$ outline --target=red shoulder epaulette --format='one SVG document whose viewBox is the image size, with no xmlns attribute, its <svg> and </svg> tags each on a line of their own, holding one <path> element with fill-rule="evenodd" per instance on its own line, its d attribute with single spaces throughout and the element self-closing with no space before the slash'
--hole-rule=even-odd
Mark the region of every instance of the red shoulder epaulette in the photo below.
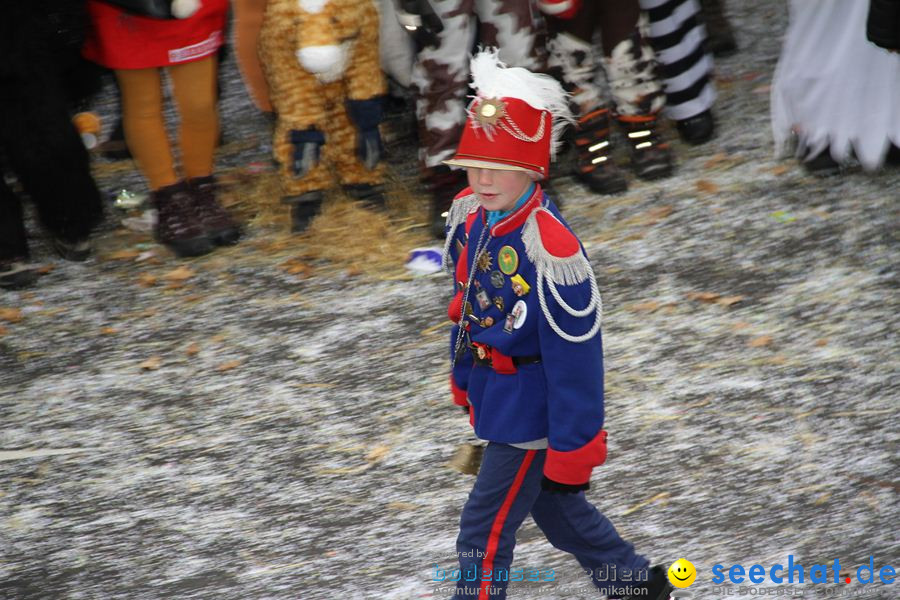
<svg viewBox="0 0 900 600">
<path fill-rule="evenodd" d="M 577 237 L 547 210 L 537 210 L 535 218 L 540 236 L 540 240 L 544 250 L 554 257 L 559 258 L 568 258 L 580 252 L 580 245 Z"/>
</svg>

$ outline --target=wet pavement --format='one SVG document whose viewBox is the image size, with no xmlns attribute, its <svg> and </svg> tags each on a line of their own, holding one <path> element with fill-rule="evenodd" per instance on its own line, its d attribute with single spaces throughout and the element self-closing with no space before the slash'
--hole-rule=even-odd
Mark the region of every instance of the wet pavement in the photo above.
<svg viewBox="0 0 900 600">
<path fill-rule="evenodd" d="M 242 244 L 191 261 L 179 261 L 145 235 L 120 225 L 125 215 L 110 206 L 94 260 L 79 265 L 54 260 L 35 227 L 35 255 L 49 270 L 33 290 L 0 295 L 0 598 L 416 599 L 449 597 L 434 570 L 453 566 L 459 513 L 473 480 L 445 467 L 455 447 L 468 437 L 468 425 L 448 399 L 446 302 L 451 288 L 443 276 L 412 277 L 401 268 L 406 251 L 428 241 L 409 145 L 394 145 L 389 216 L 371 216 L 339 201 L 310 237 L 287 236 L 268 168 L 267 122 L 254 112 L 229 62 L 225 67 L 224 142 L 219 159 L 229 205 L 248 222 Z M 873 557 L 875 567 L 900 564 L 898 528 L 898 245 L 900 170 L 817 179 L 806 174 L 794 161 L 772 157 L 767 95 L 787 14 L 779 2 L 731 4 L 742 51 L 717 63 L 719 135 L 698 149 L 677 143 L 678 173 L 658 183 L 633 182 L 627 194 L 593 197 L 568 176 L 556 179 L 553 189 L 566 199 L 565 215 L 585 243 L 603 295 L 610 460 L 595 472 L 588 496 L 644 554 L 665 565 L 684 556 L 698 568 L 693 598 L 722 596 L 711 584 L 713 566 L 787 563 L 840 565 L 850 575 Z M 574 560 L 551 547 L 529 519 L 519 533 L 515 567 L 555 570 L 554 584 L 512 583 L 510 598 L 596 598 Z M 899 598 L 897 584 L 793 585 L 793 594 L 816 598 L 856 591 L 884 600 Z M 142 188 L 130 163 L 96 163 L 102 189 Z M 96 107 L 107 118 L 115 105 L 105 98 Z"/>
</svg>

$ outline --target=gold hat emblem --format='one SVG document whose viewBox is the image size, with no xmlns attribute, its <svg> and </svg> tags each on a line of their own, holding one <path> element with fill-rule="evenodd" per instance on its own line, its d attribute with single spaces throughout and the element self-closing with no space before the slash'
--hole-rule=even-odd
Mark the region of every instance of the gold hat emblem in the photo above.
<svg viewBox="0 0 900 600">
<path fill-rule="evenodd" d="M 476 118 L 480 123 L 488 125 L 493 125 L 506 115 L 505 104 L 501 99 L 494 98 L 482 99 L 477 108 L 476 114 Z"/>
</svg>

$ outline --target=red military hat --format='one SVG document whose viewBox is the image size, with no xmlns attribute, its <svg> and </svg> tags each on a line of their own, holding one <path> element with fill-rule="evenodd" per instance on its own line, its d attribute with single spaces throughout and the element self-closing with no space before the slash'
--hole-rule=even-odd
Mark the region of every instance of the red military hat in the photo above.
<svg viewBox="0 0 900 600">
<path fill-rule="evenodd" d="M 555 156 L 562 130 L 572 119 L 566 94 L 559 83 L 550 76 L 533 73 L 523 68 L 510 68 L 500 62 L 496 48 L 477 53 L 471 60 L 472 85 L 476 93 L 468 108 L 468 116 L 455 157 L 443 162 L 452 166 L 525 171 L 540 179 L 548 177 L 550 158 Z"/>
</svg>

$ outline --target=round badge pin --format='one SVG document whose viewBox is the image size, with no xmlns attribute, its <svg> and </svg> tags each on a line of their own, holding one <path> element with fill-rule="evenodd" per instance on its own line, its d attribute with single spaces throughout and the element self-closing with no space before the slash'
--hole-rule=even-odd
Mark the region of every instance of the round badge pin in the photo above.
<svg viewBox="0 0 900 600">
<path fill-rule="evenodd" d="M 507 245 L 501 248 L 498 254 L 498 265 L 502 273 L 509 275 L 513 275 L 516 271 L 518 267 L 519 261 L 518 255 L 516 251 L 513 247 Z"/>
<path fill-rule="evenodd" d="M 503 274 L 499 271 L 492 271 L 490 275 L 491 284 L 496 288 L 500 289 L 504 286 L 505 278 Z"/>
<path fill-rule="evenodd" d="M 523 326 L 527 317 L 527 311 L 528 313 L 527 305 L 524 300 L 519 300 L 514 306 L 511 314 L 515 316 L 515 320 L 513 326 L 514 329 L 518 329 Z"/>
</svg>

